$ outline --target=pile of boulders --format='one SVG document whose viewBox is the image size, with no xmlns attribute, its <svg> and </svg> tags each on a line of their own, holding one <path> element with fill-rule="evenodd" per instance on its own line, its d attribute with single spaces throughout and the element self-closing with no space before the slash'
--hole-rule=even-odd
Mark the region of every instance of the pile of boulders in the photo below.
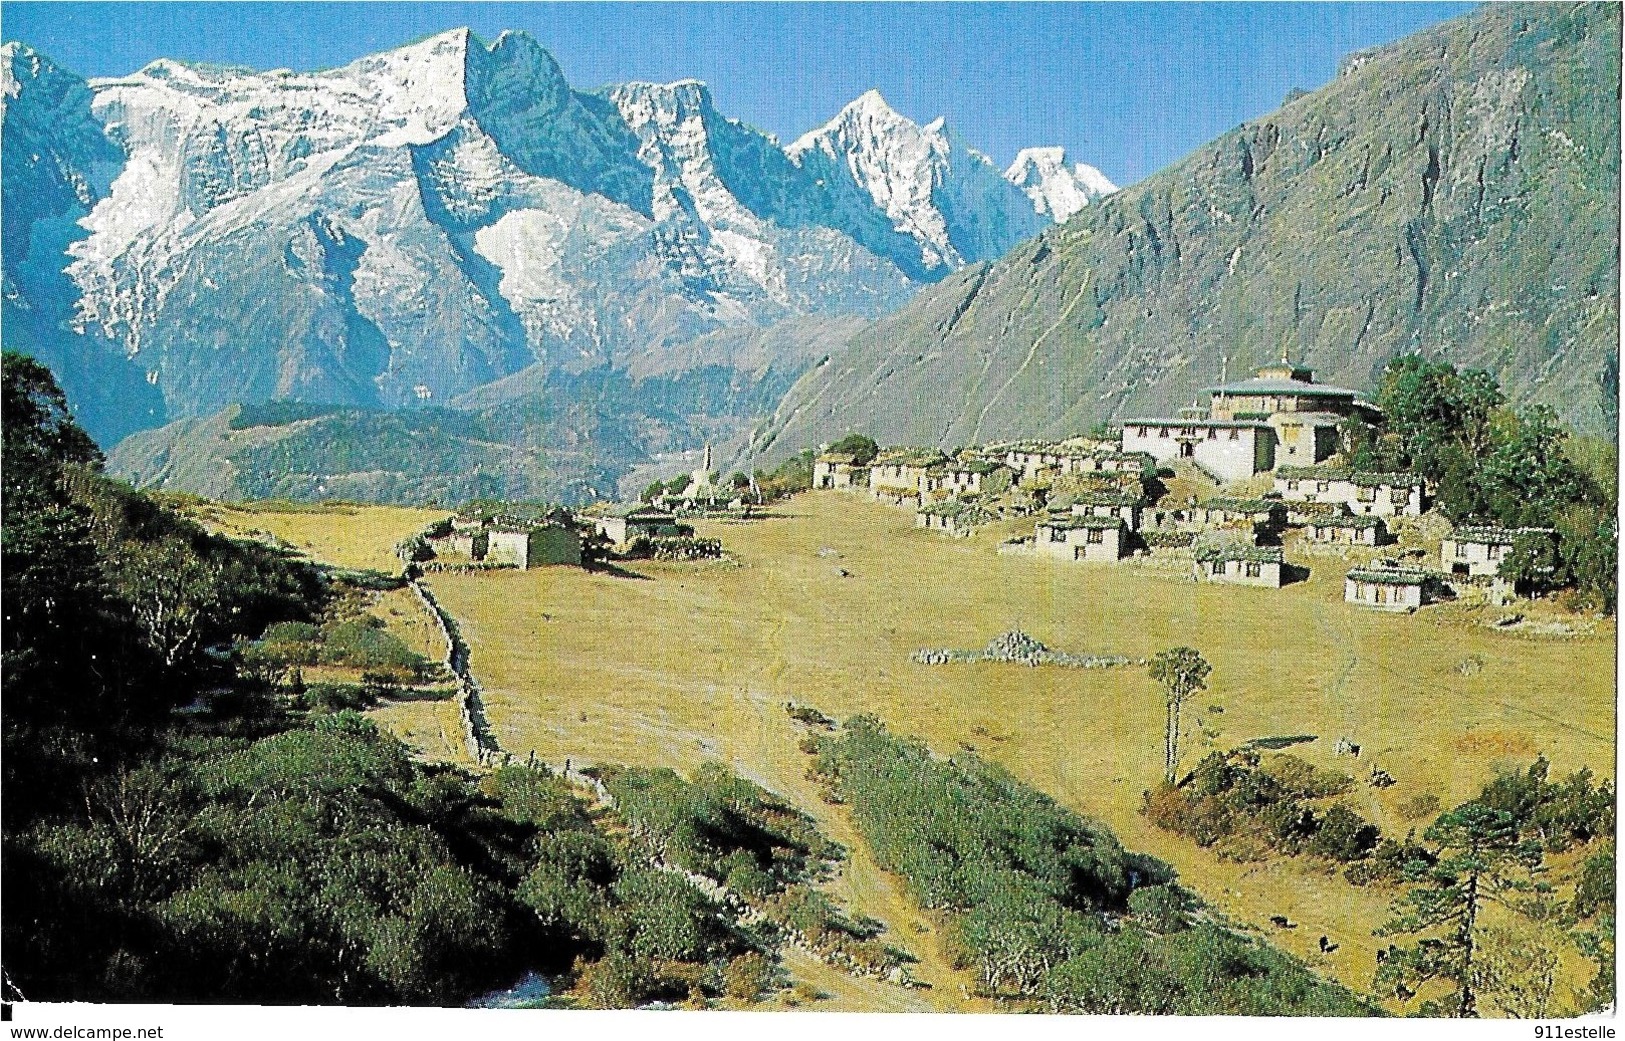
<svg viewBox="0 0 1625 1041">
<path fill-rule="evenodd" d="M 1104 668 L 1146 664 L 1144 660 L 1115 655 L 1073 655 L 1051 650 L 1035 638 L 1019 630 L 1011 630 L 996 637 L 981 651 L 946 649 L 920 649 L 911 656 L 911 660 L 919 664 L 934 665 L 980 662 L 999 662 L 1021 664 L 1033 667 L 1044 665 L 1079 668 Z"/>
</svg>

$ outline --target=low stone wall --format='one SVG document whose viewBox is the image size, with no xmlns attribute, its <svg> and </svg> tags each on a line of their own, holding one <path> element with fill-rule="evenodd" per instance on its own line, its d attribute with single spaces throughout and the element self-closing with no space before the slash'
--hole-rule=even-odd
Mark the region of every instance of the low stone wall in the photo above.
<svg viewBox="0 0 1625 1041">
<path fill-rule="evenodd" d="M 502 749 L 491 730 L 483 708 L 482 692 L 469 667 L 469 649 L 461 637 L 455 621 L 417 577 L 413 577 L 410 583 L 420 600 L 435 619 L 448 648 L 446 667 L 457 680 L 459 695 L 458 699 L 466 746 L 471 757 L 482 766 L 505 766 L 513 758 Z"/>
</svg>

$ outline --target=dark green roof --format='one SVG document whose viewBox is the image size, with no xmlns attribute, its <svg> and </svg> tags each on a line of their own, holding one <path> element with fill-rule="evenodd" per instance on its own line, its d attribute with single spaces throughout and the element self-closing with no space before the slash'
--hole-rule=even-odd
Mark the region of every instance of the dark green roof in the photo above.
<svg viewBox="0 0 1625 1041">
<path fill-rule="evenodd" d="M 1348 528 L 1369 528 L 1384 527 L 1385 523 L 1381 518 L 1367 515 L 1330 514 L 1326 516 L 1313 518 L 1307 522 L 1309 526 Z"/>
<path fill-rule="evenodd" d="M 1232 544 L 1232 545 L 1209 546 L 1198 549 L 1194 555 L 1197 560 L 1205 562 L 1220 561 L 1239 561 L 1261 563 L 1283 563 L 1283 550 L 1278 547 L 1263 547 Z"/>
<path fill-rule="evenodd" d="M 1355 398 L 1359 393 L 1351 389 L 1296 380 L 1262 377 L 1255 377 L 1250 379 L 1205 388 L 1205 393 L 1228 396 L 1279 395 Z"/>
<path fill-rule="evenodd" d="M 1076 494 L 1071 497 L 1074 504 L 1090 506 L 1110 506 L 1115 507 L 1144 505 L 1145 500 L 1142 495 L 1132 492 L 1117 492 L 1094 490 L 1086 490 Z"/>
<path fill-rule="evenodd" d="M 1551 536 L 1555 534 L 1554 529 L 1529 527 L 1517 528 L 1508 528 L 1496 526 L 1467 526 L 1456 529 L 1448 538 L 1460 542 L 1473 542 L 1491 544 L 1512 544 L 1519 536 L 1534 535 Z"/>
<path fill-rule="evenodd" d="M 1389 585 L 1422 585 L 1435 577 L 1433 573 L 1415 569 L 1366 568 L 1353 568 L 1347 574 L 1347 578 L 1355 581 Z"/>
<path fill-rule="evenodd" d="M 872 462 L 872 466 L 892 465 L 931 466 L 943 463 L 947 459 L 939 450 L 920 448 L 893 448 L 880 453 Z"/>
<path fill-rule="evenodd" d="M 1390 486 L 1414 486 L 1423 483 L 1418 475 L 1400 472 L 1358 472 L 1349 467 L 1339 466 L 1324 466 L 1298 467 L 1282 466 L 1275 471 L 1276 478 L 1336 481 L 1350 481 L 1358 486 L 1367 487 Z"/>
<path fill-rule="evenodd" d="M 1198 504 L 1198 508 L 1248 514 L 1270 512 L 1285 506 L 1280 500 L 1242 499 L 1220 497 L 1206 500 Z"/>
<path fill-rule="evenodd" d="M 1120 519 L 1113 517 L 1085 516 L 1069 516 L 1060 518 L 1053 517 L 1040 523 L 1041 526 L 1062 530 L 1089 529 L 1117 529 L 1121 527 L 1122 523 Z"/>
</svg>

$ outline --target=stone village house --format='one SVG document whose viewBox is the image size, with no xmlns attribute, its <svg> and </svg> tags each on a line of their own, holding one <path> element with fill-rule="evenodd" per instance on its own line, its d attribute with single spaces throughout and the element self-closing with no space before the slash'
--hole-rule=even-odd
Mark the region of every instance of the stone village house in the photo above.
<svg viewBox="0 0 1625 1041">
<path fill-rule="evenodd" d="M 1116 563 L 1126 554 L 1126 533 L 1121 519 L 1114 517 L 1076 516 L 1059 516 L 1038 522 L 1035 527 L 1034 552 L 1038 555 L 1073 561 Z"/>
<path fill-rule="evenodd" d="M 1304 526 L 1304 534 L 1307 541 L 1331 545 L 1356 545 L 1373 547 L 1387 543 L 1389 536 L 1384 519 L 1376 516 L 1360 516 L 1338 513 L 1331 513 L 1310 518 Z"/>
<path fill-rule="evenodd" d="M 1344 598 L 1346 602 L 1387 611 L 1414 611 L 1432 600 L 1432 595 L 1438 581 L 1437 575 L 1419 569 L 1392 567 L 1356 567 L 1346 574 Z"/>
<path fill-rule="evenodd" d="M 1548 528 L 1506 528 L 1491 526 L 1467 526 L 1459 528 L 1441 541 L 1441 568 L 1450 575 L 1470 578 L 1486 578 L 1499 577 L 1501 565 L 1519 538 L 1530 536 L 1555 537 L 1555 532 Z"/>
<path fill-rule="evenodd" d="M 1194 573 L 1199 580 L 1276 588 L 1282 586 L 1284 559 L 1280 547 L 1264 547 L 1230 544 L 1218 546 L 1203 547 L 1195 552 Z"/>
<path fill-rule="evenodd" d="M 1326 503 L 1341 505 L 1354 515 L 1387 517 L 1400 516 L 1419 517 L 1425 510 L 1425 484 L 1419 476 L 1401 473 L 1359 473 L 1344 467 L 1280 467 L 1274 475 L 1274 490 L 1287 502 Z"/>
</svg>

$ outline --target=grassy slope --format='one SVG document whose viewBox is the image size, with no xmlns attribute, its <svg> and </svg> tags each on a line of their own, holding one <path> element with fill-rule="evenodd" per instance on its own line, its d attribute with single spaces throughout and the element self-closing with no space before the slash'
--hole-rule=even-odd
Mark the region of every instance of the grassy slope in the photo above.
<svg viewBox="0 0 1625 1041">
<path fill-rule="evenodd" d="M 1222 747 L 1267 735 L 1313 733 L 1321 740 L 1295 749 L 1310 760 L 1363 774 L 1374 763 L 1399 780 L 1386 791 L 1360 787 L 1361 810 L 1400 835 L 1410 825 L 1396 811 L 1400 800 L 1432 791 L 1447 805 L 1473 795 L 1497 766 L 1524 763 L 1542 750 L 1560 771 L 1583 765 L 1612 774 L 1614 623 L 1562 640 L 1509 636 L 1475 625 L 1472 612 L 1446 607 L 1403 618 L 1364 612 L 1341 603 L 1342 562 L 1320 562 L 1309 581 L 1277 592 L 1198 585 L 1133 567 L 1097 568 L 994 555 L 991 536 L 962 542 L 914 530 L 911 515 L 837 493 L 801 496 L 786 507 L 789 519 L 705 527 L 737 553 L 744 566 L 640 565 L 644 580 L 564 569 L 432 578 L 437 593 L 462 622 L 500 741 L 522 755 L 691 767 L 713 758 L 817 811 L 832 837 L 850 842 L 803 776 L 807 764 L 781 704 L 794 698 L 839 716 L 866 710 L 948 752 L 964 741 L 1067 804 L 1110 825 L 1128 846 L 1161 855 L 1220 909 L 1254 925 L 1283 913 L 1301 925 L 1271 939 L 1353 987 L 1368 987 L 1376 945 L 1369 932 L 1385 915 L 1389 893 L 1354 889 L 1302 862 L 1234 865 L 1148 826 L 1138 814 L 1139 796 L 1160 770 L 1160 702 L 1143 671 L 914 666 L 907 655 L 924 646 L 977 647 L 1015 625 L 1063 651 L 1144 655 L 1183 642 L 1199 647 L 1214 664 L 1213 689 L 1194 705 Z M 905 946 L 931 954 L 898 926 L 895 885 L 871 877 L 851 886 L 854 910 L 891 921 Z M 1343 735 L 1365 746 L 1358 765 L 1331 759 L 1331 745 Z M 1342 945 L 1329 959 L 1315 949 L 1322 933 Z M 948 971 L 931 958 L 920 975 Z M 1476 655 L 1482 668 L 1459 668 Z"/>
<path fill-rule="evenodd" d="M 266 507 L 208 504 L 194 509 L 195 516 L 214 530 L 241 537 L 270 537 L 321 562 L 349 568 L 398 572 L 400 563 L 393 553 L 394 544 L 447 514 L 441 511 L 387 507 L 332 505 L 286 511 Z M 385 703 L 367 714 L 426 758 L 467 766 L 472 763 L 464 743 L 461 718 L 455 700 L 400 700 Z M 435 661 L 445 661 L 444 641 L 429 615 L 409 589 L 380 593 L 372 612 L 385 621 L 388 631 L 401 638 L 409 648 Z M 321 680 L 318 669 L 308 669 L 307 680 Z M 353 682 L 356 677 L 345 675 L 330 678 Z"/>
<path fill-rule="evenodd" d="M 1187 158 L 1088 209 L 991 265 L 964 269 L 865 331 L 795 385 L 755 445 L 767 462 L 859 429 L 886 443 L 961 445 L 1001 437 L 1075 434 L 1097 421 L 1165 412 L 1217 380 L 1226 354 L 1232 378 L 1288 349 L 1331 382 L 1368 388 L 1388 357 L 1415 350 L 1495 373 L 1517 402 L 1543 401 L 1584 432 L 1613 436 L 1617 406 L 1620 7 L 1616 5 L 1492 5 L 1381 50 L 1324 88 L 1219 137 Z"/>
</svg>

